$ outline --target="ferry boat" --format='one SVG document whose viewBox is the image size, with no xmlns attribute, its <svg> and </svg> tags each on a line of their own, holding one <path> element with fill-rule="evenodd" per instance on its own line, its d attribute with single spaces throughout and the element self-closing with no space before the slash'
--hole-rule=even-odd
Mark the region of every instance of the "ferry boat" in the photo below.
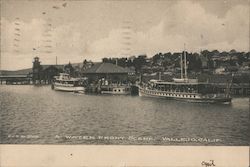
<svg viewBox="0 0 250 167">
<path fill-rule="evenodd" d="M 84 93 L 85 89 L 84 86 L 81 85 L 81 81 L 80 78 L 74 78 L 70 77 L 70 75 L 66 73 L 60 73 L 60 75 L 59 76 L 55 76 L 54 78 L 54 82 L 52 84 L 52 89 L 60 91 L 73 92 Z"/>
<path fill-rule="evenodd" d="M 207 83 L 195 82 L 191 81 L 181 82 L 167 82 L 160 80 L 150 80 L 148 84 L 146 84 L 139 86 L 139 96 L 158 97 L 162 98 L 166 98 L 178 100 L 182 100 L 192 102 L 216 103 L 229 103 L 231 102 L 231 98 L 228 94 L 224 93 L 217 93 L 213 92 L 211 88 L 213 87 L 211 84 Z"/>
<path fill-rule="evenodd" d="M 183 76 L 183 67 L 182 54 L 181 57 L 181 78 L 173 78 L 173 80 L 169 82 L 163 81 L 159 79 L 160 80 L 151 80 L 147 83 L 140 84 L 138 87 L 139 87 L 139 96 L 156 97 L 161 98 L 165 98 L 192 102 L 209 103 L 227 103 L 227 104 L 231 103 L 231 98 L 229 94 L 229 84 L 228 86 L 228 90 L 227 88 L 226 93 L 219 93 L 214 90 L 214 86 L 211 84 L 207 82 L 198 82 L 198 79 L 188 79 L 187 75 L 186 55 L 184 51 L 184 62 L 185 76 Z"/>
</svg>

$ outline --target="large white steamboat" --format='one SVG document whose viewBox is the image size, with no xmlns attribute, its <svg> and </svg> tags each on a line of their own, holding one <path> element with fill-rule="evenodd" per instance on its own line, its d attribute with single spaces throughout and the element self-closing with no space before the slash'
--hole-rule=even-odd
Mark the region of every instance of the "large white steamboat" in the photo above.
<svg viewBox="0 0 250 167">
<path fill-rule="evenodd" d="M 215 93 L 212 91 L 212 87 L 213 86 L 208 83 L 203 83 L 194 81 L 178 82 L 167 82 L 159 80 L 151 80 L 146 84 L 140 85 L 139 88 L 139 96 L 145 96 L 152 97 L 165 98 L 178 100 L 182 100 L 192 102 L 216 103 L 230 103 L 231 101 L 231 97 L 226 93 Z"/>
<path fill-rule="evenodd" d="M 224 92 L 226 93 L 219 93 L 215 90 L 213 85 L 209 83 L 205 82 L 198 82 L 198 79 L 188 79 L 187 74 L 186 53 L 184 51 L 184 66 L 185 74 L 183 77 L 183 67 L 182 54 L 181 57 L 181 78 L 175 78 L 170 82 L 163 81 L 159 79 L 160 80 L 151 80 L 147 83 L 143 83 L 139 85 L 139 96 L 155 97 L 159 98 L 163 98 L 179 100 L 187 101 L 191 102 L 212 103 L 231 103 L 231 98 L 229 94 L 229 83 L 228 85 L 228 89 Z"/>
<path fill-rule="evenodd" d="M 66 73 L 60 73 L 60 75 L 59 76 L 55 76 L 54 79 L 55 79 L 53 83 L 52 84 L 52 89 L 60 91 L 73 92 L 84 92 L 85 90 L 85 89 L 82 85 L 80 81 L 82 81 L 78 78 L 74 78 L 70 77 L 70 75 Z"/>
</svg>

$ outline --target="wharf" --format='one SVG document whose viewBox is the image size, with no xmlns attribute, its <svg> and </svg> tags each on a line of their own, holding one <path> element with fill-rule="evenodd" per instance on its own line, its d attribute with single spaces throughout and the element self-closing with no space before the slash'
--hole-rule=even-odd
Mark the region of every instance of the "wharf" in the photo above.
<svg viewBox="0 0 250 167">
<path fill-rule="evenodd" d="M 27 85 L 32 84 L 32 77 L 28 75 L 0 75 L 0 84 L 3 85 L 1 84 L 12 85 Z"/>
</svg>

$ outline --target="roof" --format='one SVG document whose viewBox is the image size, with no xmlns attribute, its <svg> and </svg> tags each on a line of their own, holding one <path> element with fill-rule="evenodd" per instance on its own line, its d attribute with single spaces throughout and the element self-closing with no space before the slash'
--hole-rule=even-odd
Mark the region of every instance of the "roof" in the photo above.
<svg viewBox="0 0 250 167">
<path fill-rule="evenodd" d="M 86 69 L 83 73 L 88 74 L 103 73 L 130 73 L 134 72 L 133 70 L 126 68 L 125 68 L 118 66 L 115 65 L 110 63 L 96 63 L 95 65 L 90 68 Z"/>
<path fill-rule="evenodd" d="M 0 75 L 0 78 L 30 78 L 30 76 L 23 74 L 18 75 L 12 74 L 8 75 Z"/>
</svg>

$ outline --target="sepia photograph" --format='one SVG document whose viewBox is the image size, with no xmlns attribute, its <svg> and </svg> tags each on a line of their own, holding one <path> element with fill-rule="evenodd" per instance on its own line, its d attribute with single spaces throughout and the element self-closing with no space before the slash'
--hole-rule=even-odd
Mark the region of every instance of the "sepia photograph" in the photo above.
<svg viewBox="0 0 250 167">
<path fill-rule="evenodd" d="M 250 17 L 249 0 L 165 0 L 92 0 L 1 0 L 0 106 L 0 143 L 2 147 L 6 145 L 93 146 L 120 146 L 124 147 L 135 146 L 189 146 L 244 146 L 249 147 L 250 141 L 249 113 L 250 79 L 250 64 L 249 21 Z M 214 160 L 209 159 L 199 162 L 199 166 L 216 166 Z"/>
</svg>

